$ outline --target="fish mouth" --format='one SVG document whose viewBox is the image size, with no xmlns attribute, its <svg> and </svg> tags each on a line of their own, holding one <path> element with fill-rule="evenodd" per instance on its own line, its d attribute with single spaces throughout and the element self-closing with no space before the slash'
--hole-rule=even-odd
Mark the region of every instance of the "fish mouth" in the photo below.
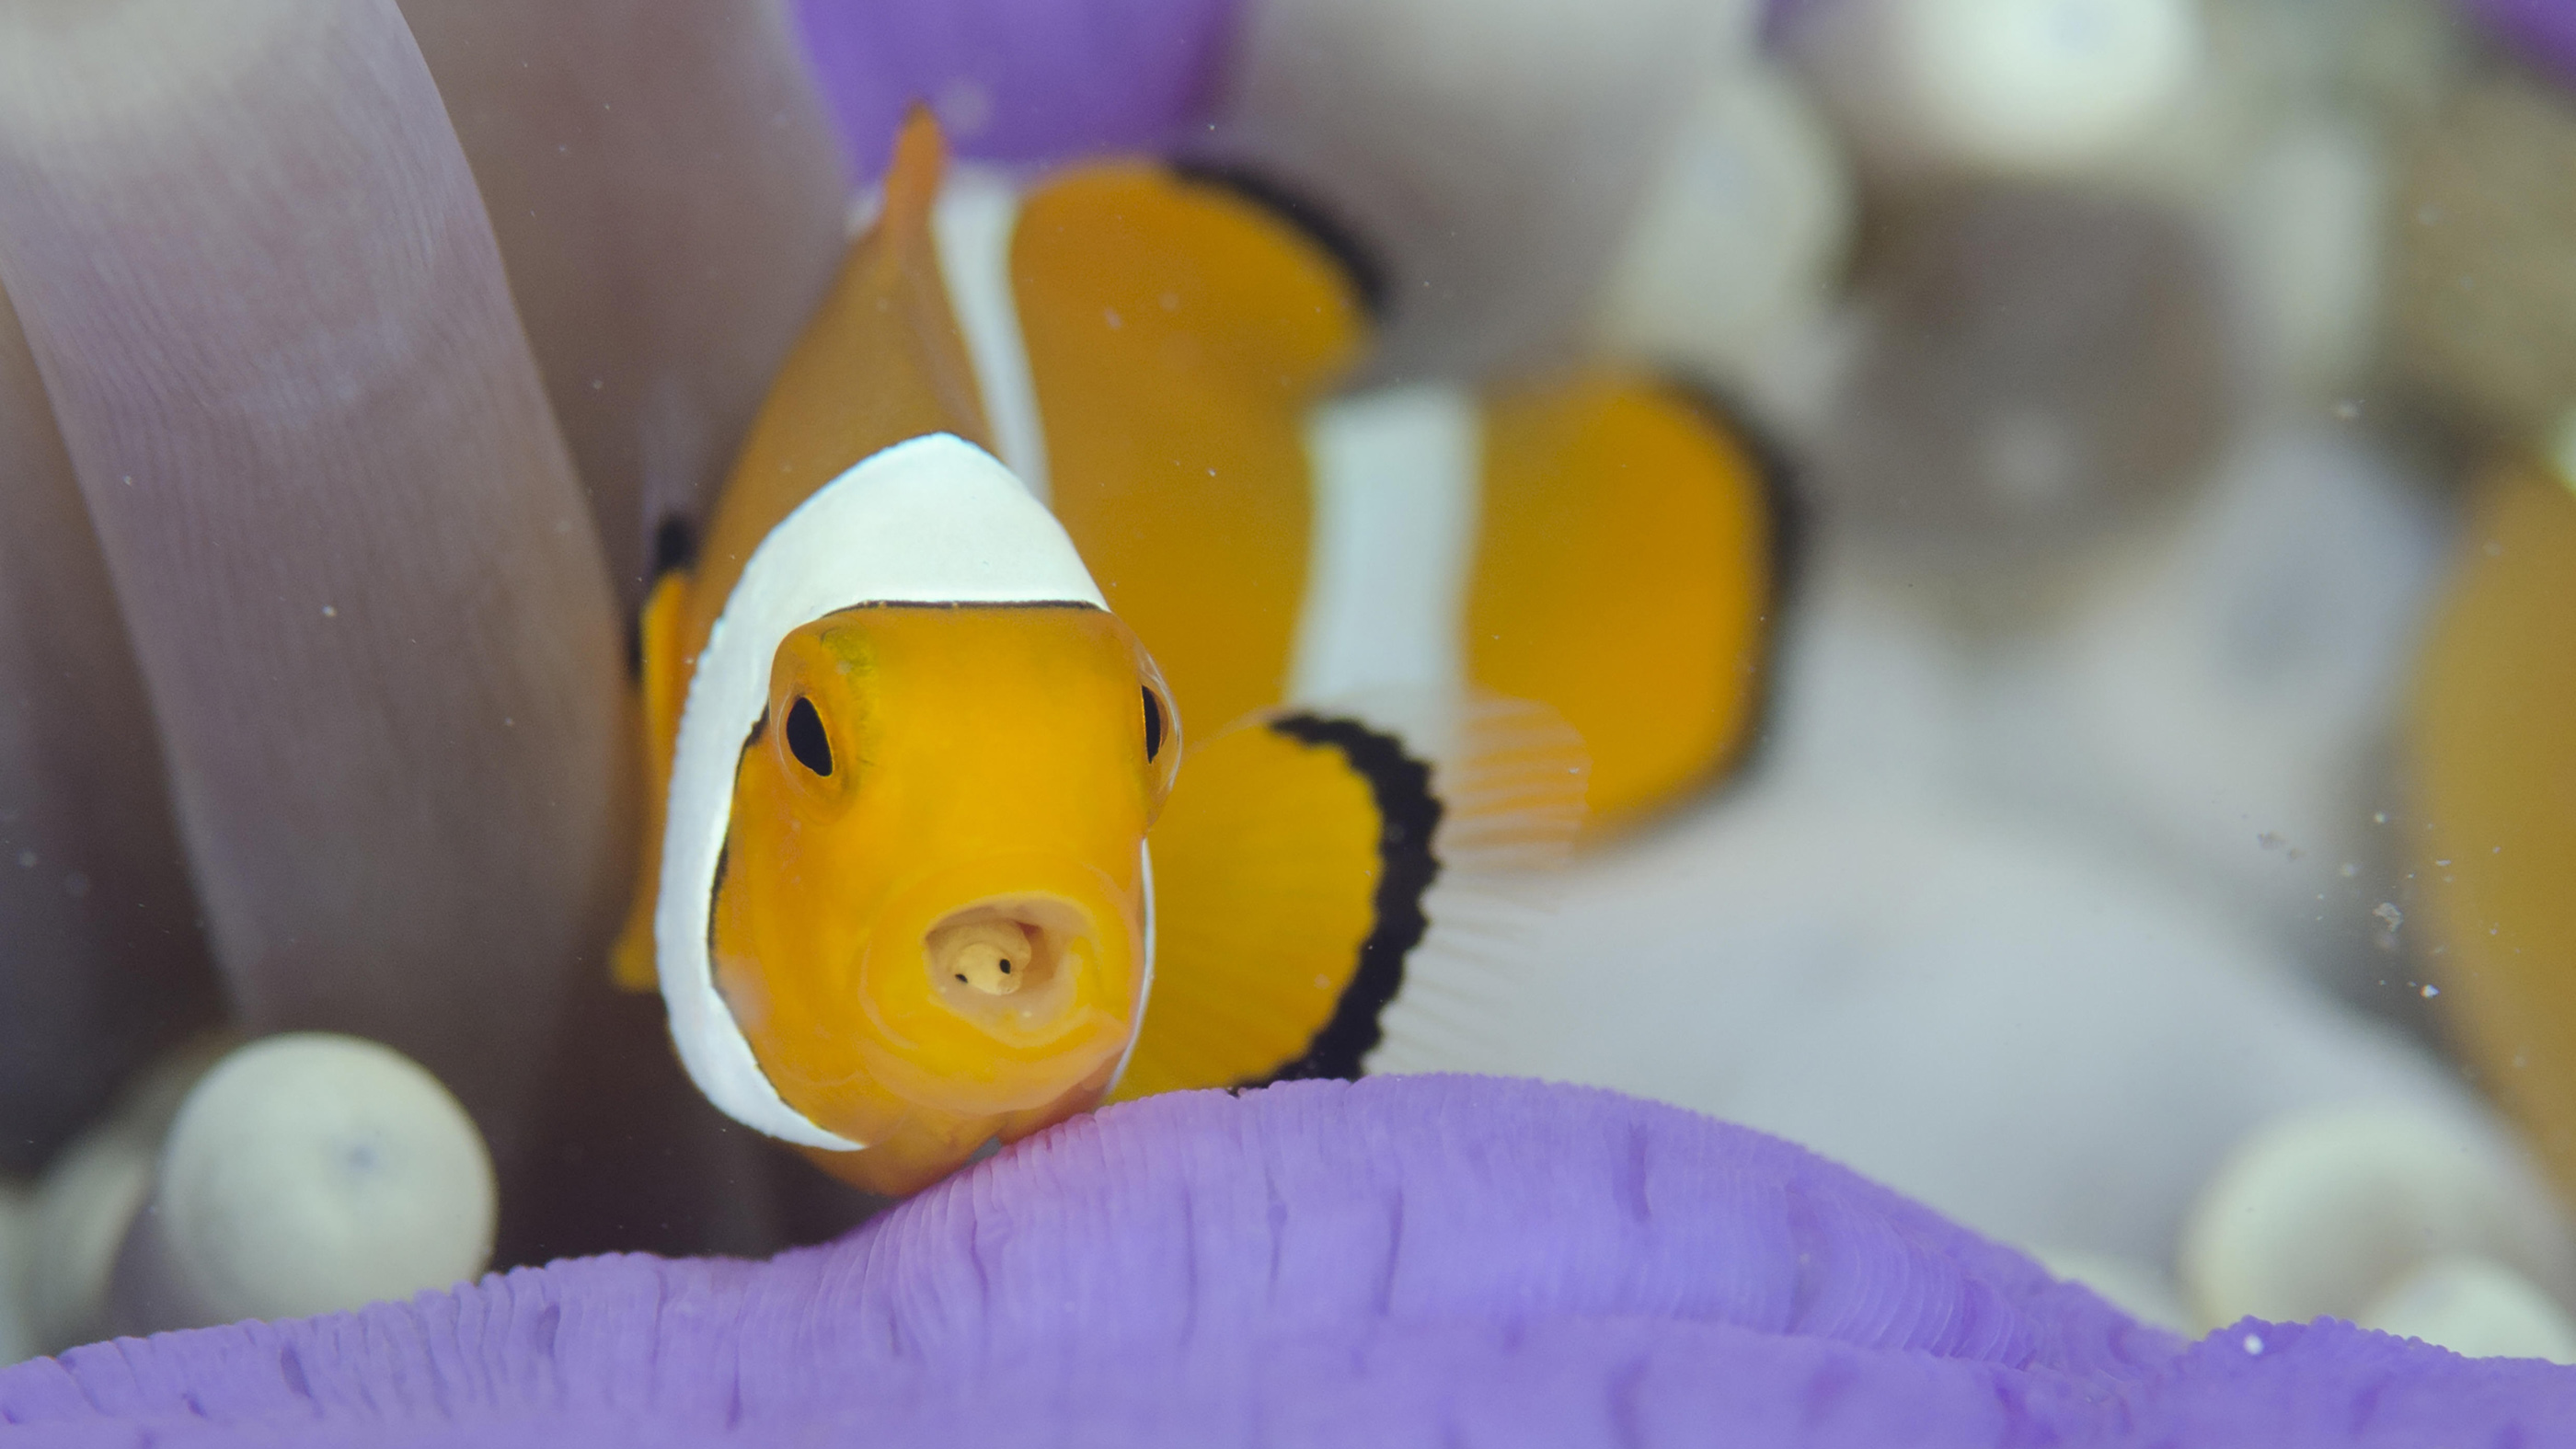
<svg viewBox="0 0 2576 1449">
<path fill-rule="evenodd" d="M 937 1112 L 976 1114 L 1031 1111 L 1059 1103 L 1069 1093 L 1103 1091 L 1135 1029 L 1142 1003 L 1142 906 L 1123 883 L 1079 860 L 1023 857 L 972 862 L 925 877 L 890 903 L 862 950 L 853 981 L 866 1025 L 851 1045 L 866 1075 L 894 1098 Z"/>
<path fill-rule="evenodd" d="M 1052 895 L 1028 894 L 989 898 L 947 913 L 922 936 L 922 956 L 934 990 L 951 1009 L 1001 1038 L 1043 1036 L 1063 1015 L 1074 993 L 1074 977 L 1086 964 L 1089 946 L 1101 935 L 1092 913 L 1073 901 Z"/>
</svg>

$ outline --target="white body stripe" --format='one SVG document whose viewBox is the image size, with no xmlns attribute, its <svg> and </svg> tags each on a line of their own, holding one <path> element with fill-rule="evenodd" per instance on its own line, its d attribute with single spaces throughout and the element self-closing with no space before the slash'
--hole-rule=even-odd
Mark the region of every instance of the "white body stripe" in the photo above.
<svg viewBox="0 0 2576 1449">
<path fill-rule="evenodd" d="M 755 549 L 696 662 L 676 742 L 655 925 L 660 982 L 677 1051 L 693 1082 L 723 1112 L 754 1130 L 800 1145 L 843 1151 L 864 1147 L 815 1124 L 784 1102 L 766 1077 L 714 983 L 708 949 L 711 893 L 729 822 L 734 775 L 745 739 L 765 708 L 775 649 L 788 633 L 833 611 L 875 602 L 1105 603 L 1061 527 L 1006 468 L 978 447 L 945 433 L 910 439 L 859 462 L 801 504 Z"/>
<path fill-rule="evenodd" d="M 1045 437 L 1030 365 L 1018 317 L 1009 254 L 1020 210 L 1020 190 L 1002 174 L 963 166 L 952 168 L 932 211 L 932 232 L 948 295 L 965 341 L 999 457 L 1042 502 L 1049 497 Z"/>
<path fill-rule="evenodd" d="M 1290 703 L 1348 702 L 1354 694 L 1398 692 L 1430 698 L 1455 697 L 1467 686 L 1461 642 L 1481 496 L 1482 413 L 1473 394 L 1444 386 L 1418 386 L 1326 402 L 1309 417 L 1306 436 L 1314 502 L 1308 573 L 1292 655 Z M 934 233 L 954 310 L 959 318 L 1001 457 L 1042 501 L 1049 499 L 1042 409 L 1019 321 L 1008 253 L 1020 210 L 1020 190 L 996 170 L 954 168 L 934 210 Z"/>
<path fill-rule="evenodd" d="M 1461 639 L 1481 495 L 1481 420 L 1474 396 L 1453 388 L 1422 385 L 1332 401 L 1315 410 L 1306 432 L 1314 489 L 1308 579 L 1292 657 L 1290 692 L 1293 703 L 1322 703 L 1361 692 L 1393 690 L 1453 695 L 1467 684 Z"/>
</svg>

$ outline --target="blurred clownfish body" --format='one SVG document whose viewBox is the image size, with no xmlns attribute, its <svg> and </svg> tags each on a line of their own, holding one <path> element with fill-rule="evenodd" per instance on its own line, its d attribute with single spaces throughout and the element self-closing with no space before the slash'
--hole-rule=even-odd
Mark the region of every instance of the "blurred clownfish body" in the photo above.
<svg viewBox="0 0 2576 1449">
<path fill-rule="evenodd" d="M 1011 1141 L 1099 1103 L 1122 1079 L 1130 1092 L 1360 1073 L 1450 1029 L 1439 1002 L 1479 996 L 1475 982 L 1414 992 L 1408 983 L 1441 969 L 1444 898 L 1472 902 L 1481 866 L 1514 869 L 1565 843 L 1582 812 L 1582 750 L 1545 712 L 1488 704 L 1431 712 L 1455 762 L 1436 767 L 1397 732 L 1322 708 L 1253 717 L 1184 750 L 1177 700 L 1129 622 L 1111 610 L 1064 526 L 983 440 L 1024 433 L 1026 399 L 1002 390 L 988 433 L 985 388 L 954 311 L 931 219 L 943 169 L 936 129 L 918 114 L 899 139 L 882 209 L 779 374 L 697 548 L 684 527 L 665 529 L 658 578 L 639 621 L 650 857 L 614 961 L 622 985 L 661 992 L 681 1062 L 715 1106 L 871 1192 L 907 1193 L 966 1163 L 989 1140 Z M 1208 369 L 1207 417 L 1268 437 L 1226 388 L 1261 387 L 1263 337 L 1237 329 L 1237 364 Z M 1461 934 L 1458 970 L 1489 970 L 1491 938 Z M 1295 336 L 1330 341 L 1348 320 L 1328 316 Z"/>
<path fill-rule="evenodd" d="M 1774 474 L 1706 396 L 1635 368 L 1603 363 L 1483 388 L 1430 384 L 1348 393 L 1391 287 L 1361 238 L 1263 176 L 1226 169 L 1121 160 L 1072 168 L 1027 184 L 963 167 L 944 184 L 931 226 L 1001 457 L 1062 520 L 1110 605 L 1148 643 L 1193 719 L 1213 727 L 1280 704 L 1327 705 L 1384 690 L 1496 696 L 1543 704 L 1578 731 L 1590 761 L 1589 819 L 1610 829 L 1644 820 L 1728 773 L 1754 732 L 1782 551 Z"/>
</svg>

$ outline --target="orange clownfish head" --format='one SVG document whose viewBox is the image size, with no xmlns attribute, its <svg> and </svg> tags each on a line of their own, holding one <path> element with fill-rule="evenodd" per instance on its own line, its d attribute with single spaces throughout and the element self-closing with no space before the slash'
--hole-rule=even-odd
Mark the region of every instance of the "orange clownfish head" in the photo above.
<svg viewBox="0 0 2576 1449">
<path fill-rule="evenodd" d="M 944 434 L 889 448 L 820 492 L 755 552 L 697 664 L 676 755 L 657 934 L 675 1041 L 700 1088 L 736 1119 L 806 1148 L 826 1170 L 876 1192 L 908 1192 L 963 1164 L 988 1139 L 1012 1140 L 1096 1104 L 1110 1088 L 1138 1029 L 1151 966 L 1151 870 L 1144 839 L 1172 786 L 1182 745 L 1168 688 L 1129 628 L 1106 609 L 1052 518 L 990 457 Z"/>
<path fill-rule="evenodd" d="M 901 1159 L 945 1171 L 992 1135 L 1016 1136 L 1095 1104 L 1107 1090 L 1138 1024 L 1149 947 L 1145 833 L 1169 793 L 1179 752 L 1166 686 L 1126 625 L 1104 610 L 1085 606 L 881 604 L 839 611 L 793 631 L 776 650 L 765 725 L 754 728 L 734 782 L 731 830 L 713 905 L 711 956 L 719 990 L 780 1097 L 815 1123 L 870 1147 L 846 1164 L 876 1182 Z"/>
</svg>

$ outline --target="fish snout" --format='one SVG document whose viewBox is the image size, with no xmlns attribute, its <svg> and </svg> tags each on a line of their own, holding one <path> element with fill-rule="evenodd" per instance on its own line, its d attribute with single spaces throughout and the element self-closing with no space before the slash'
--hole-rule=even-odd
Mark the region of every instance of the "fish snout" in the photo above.
<svg viewBox="0 0 2576 1449">
<path fill-rule="evenodd" d="M 977 902 L 947 914 L 925 934 L 921 945 L 936 988 L 953 1008 L 980 1021 L 986 1013 L 1029 1024 L 1065 993 L 1063 974 L 1082 969 L 1100 933 L 1094 915 L 1073 901 L 1043 897 L 1004 897 Z M 1027 1002 L 1005 1001 L 1026 993 Z"/>
<path fill-rule="evenodd" d="M 879 1075 L 888 1087 L 920 1105 L 952 1111 L 1023 1111 L 1057 1101 L 1071 1091 L 1106 1090 L 1108 1074 L 1132 1037 L 1141 1004 L 1143 946 L 1140 903 L 1100 872 L 1069 862 L 1022 862 L 1017 869 L 972 868 L 923 882 L 887 913 L 860 963 L 860 987 L 881 1030 Z"/>
</svg>

